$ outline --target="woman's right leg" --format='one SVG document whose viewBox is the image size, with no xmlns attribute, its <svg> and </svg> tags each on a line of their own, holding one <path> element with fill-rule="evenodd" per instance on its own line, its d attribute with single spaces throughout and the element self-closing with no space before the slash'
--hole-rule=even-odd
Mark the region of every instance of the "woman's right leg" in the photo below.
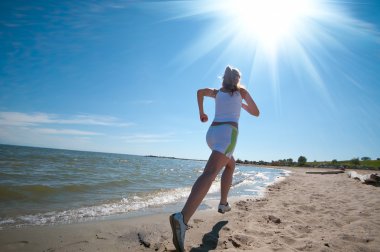
<svg viewBox="0 0 380 252">
<path fill-rule="evenodd" d="M 223 154 L 217 151 L 213 151 L 210 157 L 202 174 L 196 181 L 193 186 L 190 194 L 184 207 L 183 208 L 182 213 L 184 218 L 184 222 L 187 223 L 194 213 L 206 195 L 210 188 L 212 183 L 215 179 L 218 174 L 223 167 L 231 160 Z"/>
<path fill-rule="evenodd" d="M 225 205 L 227 204 L 227 198 L 231 185 L 232 185 L 233 175 L 235 168 L 235 161 L 233 157 L 232 156 L 222 174 L 221 181 L 221 195 L 220 204 Z"/>
</svg>

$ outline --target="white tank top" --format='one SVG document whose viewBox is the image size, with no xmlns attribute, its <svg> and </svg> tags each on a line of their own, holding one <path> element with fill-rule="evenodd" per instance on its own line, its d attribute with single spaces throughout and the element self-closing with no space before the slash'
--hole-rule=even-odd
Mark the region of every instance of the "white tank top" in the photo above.
<svg viewBox="0 0 380 252">
<path fill-rule="evenodd" d="M 240 92 L 238 91 L 233 92 L 232 96 L 230 92 L 223 92 L 219 90 L 216 95 L 215 102 L 215 115 L 214 122 L 234 122 L 238 123 L 240 116 L 241 107 L 242 103 L 242 98 Z"/>
</svg>

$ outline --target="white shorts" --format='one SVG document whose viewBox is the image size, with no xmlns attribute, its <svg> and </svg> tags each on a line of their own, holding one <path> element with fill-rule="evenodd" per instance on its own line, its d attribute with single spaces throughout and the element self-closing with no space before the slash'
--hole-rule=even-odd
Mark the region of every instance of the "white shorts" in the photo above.
<svg viewBox="0 0 380 252">
<path fill-rule="evenodd" d="M 221 153 L 225 155 L 229 158 L 231 158 L 233 154 L 237 142 L 238 132 L 238 128 L 229 124 L 220 124 L 222 125 L 211 126 L 208 130 L 206 137 L 206 139 L 207 143 L 211 150 L 220 152 Z"/>
</svg>

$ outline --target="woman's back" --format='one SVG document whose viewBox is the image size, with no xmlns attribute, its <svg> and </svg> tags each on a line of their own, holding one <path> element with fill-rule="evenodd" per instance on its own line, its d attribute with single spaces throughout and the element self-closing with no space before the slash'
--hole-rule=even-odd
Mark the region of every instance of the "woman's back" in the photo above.
<svg viewBox="0 0 380 252">
<path fill-rule="evenodd" d="M 239 91 L 236 91 L 231 94 L 231 92 L 225 92 L 221 90 L 219 90 L 216 95 L 215 100 L 215 113 L 214 122 L 234 122 L 238 123 L 240 117 L 240 113 L 242 104 L 242 97 Z"/>
</svg>

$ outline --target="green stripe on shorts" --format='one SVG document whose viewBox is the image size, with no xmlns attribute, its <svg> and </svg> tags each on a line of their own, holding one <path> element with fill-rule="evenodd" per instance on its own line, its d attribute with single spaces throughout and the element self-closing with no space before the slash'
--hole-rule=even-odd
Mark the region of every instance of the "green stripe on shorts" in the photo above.
<svg viewBox="0 0 380 252">
<path fill-rule="evenodd" d="M 238 132 L 237 128 L 233 127 L 232 126 L 231 141 L 229 145 L 224 154 L 227 155 L 228 153 L 232 153 L 233 152 L 236 145 L 237 140 Z"/>
</svg>

